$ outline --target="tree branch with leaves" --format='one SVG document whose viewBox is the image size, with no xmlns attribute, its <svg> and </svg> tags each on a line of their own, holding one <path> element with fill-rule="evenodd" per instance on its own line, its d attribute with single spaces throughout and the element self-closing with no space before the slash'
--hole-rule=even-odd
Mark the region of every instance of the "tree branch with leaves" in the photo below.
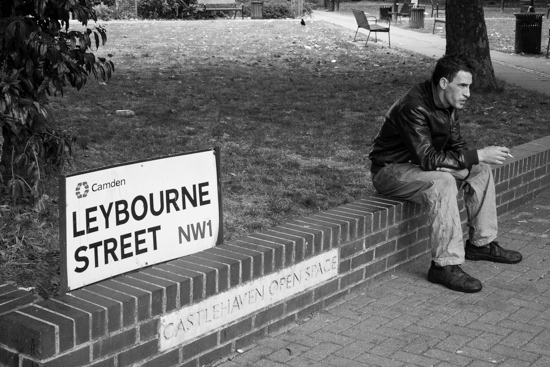
<svg viewBox="0 0 550 367">
<path fill-rule="evenodd" d="M 0 190 L 4 190 L 16 201 L 26 199 L 39 201 L 44 192 L 45 177 L 53 170 L 59 170 L 71 152 L 71 146 L 77 139 L 57 127 L 54 117 L 49 108 L 49 96 L 62 95 L 67 85 L 77 90 L 83 88 L 91 74 L 96 79 L 108 80 L 114 70 L 114 64 L 108 59 L 94 56 L 94 52 L 107 41 L 106 29 L 99 25 L 89 28 L 88 21 L 98 21 L 91 3 L 85 0 L 1 0 L 0 8 Z M 71 14 L 86 30 L 80 31 L 70 29 Z"/>
</svg>

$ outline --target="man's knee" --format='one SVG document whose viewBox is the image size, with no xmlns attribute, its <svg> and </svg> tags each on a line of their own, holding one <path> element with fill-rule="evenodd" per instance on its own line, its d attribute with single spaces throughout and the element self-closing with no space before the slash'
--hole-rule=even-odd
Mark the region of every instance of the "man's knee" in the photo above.
<svg viewBox="0 0 550 367">
<path fill-rule="evenodd" d="M 489 179 L 489 177 L 492 177 L 492 169 L 490 165 L 482 162 L 476 165 L 475 165 L 470 169 L 470 173 L 467 180 L 473 180 L 475 179 L 485 181 Z"/>
<path fill-rule="evenodd" d="M 432 183 L 433 181 L 433 185 L 430 190 L 432 193 L 432 195 L 443 196 L 448 195 L 457 196 L 458 190 L 456 180 L 452 174 L 445 172 L 437 172 L 437 174 L 433 176 Z"/>
<path fill-rule="evenodd" d="M 442 187 L 451 186 L 456 186 L 456 180 L 454 176 L 450 173 L 446 172 L 437 172 L 437 174 L 435 178 L 434 179 L 434 183 L 435 181 L 436 185 L 441 185 Z"/>
</svg>

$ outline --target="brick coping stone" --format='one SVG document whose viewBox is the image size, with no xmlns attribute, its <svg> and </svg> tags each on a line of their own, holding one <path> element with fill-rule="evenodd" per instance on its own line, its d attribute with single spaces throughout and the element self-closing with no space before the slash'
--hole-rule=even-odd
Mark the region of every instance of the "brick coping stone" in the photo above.
<svg viewBox="0 0 550 367">
<path fill-rule="evenodd" d="M 374 281 L 430 252 L 426 214 L 423 206 L 375 194 L 345 205 L 304 217 L 293 219 L 281 225 L 229 242 L 208 250 L 97 283 L 52 299 L 39 300 L 32 294 L 9 283 L 0 283 L 0 367 L 113 366 L 175 366 L 198 367 L 215 361 L 253 343 L 258 340 L 339 300 L 359 285 Z M 159 332 L 162 317 L 280 271 L 336 249 L 338 254 L 337 275 L 327 281 L 273 303 L 206 333 L 168 349 L 160 349 Z M 497 212 L 501 215 L 531 200 L 550 187 L 550 136 L 511 148 L 513 157 L 500 166 L 493 166 L 497 198 Z M 463 226 L 466 230 L 464 204 L 459 196 Z"/>
</svg>

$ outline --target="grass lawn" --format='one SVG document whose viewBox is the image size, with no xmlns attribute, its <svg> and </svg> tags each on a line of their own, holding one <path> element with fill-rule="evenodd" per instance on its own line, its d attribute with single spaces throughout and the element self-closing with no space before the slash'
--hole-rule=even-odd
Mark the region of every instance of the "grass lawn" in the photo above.
<svg viewBox="0 0 550 367">
<path fill-rule="evenodd" d="M 354 32 L 317 21 L 308 21 L 304 28 L 297 20 L 258 21 L 235 20 L 175 21 L 125 21 L 105 23 L 109 37 L 107 47 L 100 49 L 98 55 L 112 54 L 117 69 L 112 80 L 103 85 L 91 79 L 81 92 L 68 91 L 64 98 L 53 98 L 52 106 L 61 127 L 89 140 L 89 150 L 76 149 L 67 173 L 216 146 L 221 147 L 225 240 L 234 239 L 288 220 L 356 200 L 373 192 L 370 181 L 368 156 L 370 144 L 392 102 L 414 84 L 429 77 L 435 60 L 393 48 L 364 47 L 363 42 L 351 43 Z M 43 212 L 35 212 L 23 207 L 11 207 L 5 194 L 0 200 L 0 281 L 12 281 L 21 286 L 33 287 L 43 298 L 55 294 L 59 284 L 59 254 L 57 177 L 50 180 L 48 205 Z M 461 116 L 464 135 L 475 148 L 495 144 L 512 147 L 550 134 L 550 108 L 546 96 L 507 85 L 503 92 L 485 93 L 476 90 Z M 122 117 L 114 114 L 117 109 L 135 110 L 135 117 Z"/>
</svg>

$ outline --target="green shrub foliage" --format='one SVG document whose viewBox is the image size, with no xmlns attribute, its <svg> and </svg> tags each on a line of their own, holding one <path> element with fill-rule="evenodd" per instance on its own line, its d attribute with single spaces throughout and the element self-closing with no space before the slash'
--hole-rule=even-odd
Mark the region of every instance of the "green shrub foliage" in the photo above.
<svg viewBox="0 0 550 367">
<path fill-rule="evenodd" d="M 192 1 L 176 0 L 138 0 L 138 15 L 140 18 L 155 19 L 172 19 L 189 17 L 193 12 L 193 7 L 190 5 Z"/>
<path fill-rule="evenodd" d="M 268 0 L 269 1 L 264 1 L 263 6 L 262 14 L 263 18 L 268 19 L 293 18 L 293 13 L 292 9 L 290 5 L 290 1 L 286 1 Z"/>
<path fill-rule="evenodd" d="M 126 19 L 132 19 L 136 17 L 135 14 L 130 11 L 126 10 L 119 9 L 114 5 L 108 6 L 104 3 L 101 3 L 94 6 L 93 5 L 93 9 L 98 19 L 104 21 Z"/>
<path fill-rule="evenodd" d="M 263 0 L 262 9 L 262 19 L 277 19 L 294 18 L 294 12 L 292 8 L 290 0 Z M 304 1 L 303 6 L 304 15 L 312 13 L 312 3 Z M 250 16 L 251 12 L 251 1 L 247 1 L 245 4 L 245 16 Z M 301 18 L 303 15 L 297 17 Z"/>
<path fill-rule="evenodd" d="M 103 80 L 110 78 L 115 65 L 108 59 L 96 57 L 92 51 L 105 44 L 107 37 L 105 29 L 100 26 L 88 29 L 88 21 L 97 19 L 91 3 L 84 0 L 0 0 L 0 192 L 0 196 L 6 192 L 16 200 L 28 198 L 40 201 L 45 189 L 44 182 L 46 174 L 62 166 L 70 151 L 75 139 L 57 128 L 48 104 L 48 98 L 52 95 L 62 95 L 64 87 L 69 86 L 79 90 L 85 85 L 90 74 Z M 71 30 L 68 25 L 71 15 L 86 28 L 82 31 Z"/>
<path fill-rule="evenodd" d="M 138 15 L 140 18 L 155 19 L 165 19 L 188 18 L 193 16 L 197 16 L 196 0 L 138 0 Z M 271 19 L 294 18 L 290 0 L 263 0 L 262 13 L 264 19 Z M 233 13 L 220 11 L 221 12 L 211 12 L 201 15 L 201 17 L 209 17 L 213 18 L 220 17 L 226 17 Z M 251 12 L 251 0 L 244 0 L 244 16 L 250 16 Z M 311 3 L 304 2 L 304 13 L 311 14 L 312 7 Z M 242 0 L 237 0 L 238 4 Z"/>
<path fill-rule="evenodd" d="M 104 2 L 93 7 L 93 9 L 98 19 L 107 21 L 116 18 L 115 10 L 115 7 L 110 7 L 106 5 L 105 6 Z"/>
</svg>

